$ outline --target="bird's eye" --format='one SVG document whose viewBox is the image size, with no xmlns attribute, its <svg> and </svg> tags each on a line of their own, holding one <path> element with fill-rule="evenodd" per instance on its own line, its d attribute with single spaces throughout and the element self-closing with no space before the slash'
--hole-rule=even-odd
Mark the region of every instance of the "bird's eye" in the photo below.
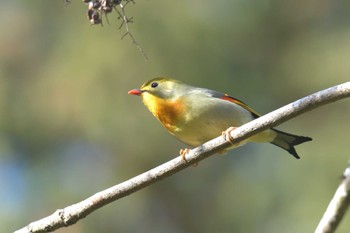
<svg viewBox="0 0 350 233">
<path fill-rule="evenodd" d="M 158 83 L 157 82 L 153 82 L 151 85 L 152 88 L 154 88 L 158 86 Z"/>
</svg>

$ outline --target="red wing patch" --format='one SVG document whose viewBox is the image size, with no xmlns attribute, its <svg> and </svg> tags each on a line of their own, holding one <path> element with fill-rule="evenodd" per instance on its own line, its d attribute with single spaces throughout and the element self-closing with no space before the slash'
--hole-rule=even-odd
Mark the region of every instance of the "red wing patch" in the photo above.
<svg viewBox="0 0 350 233">
<path fill-rule="evenodd" d="M 220 98 L 220 99 L 224 100 L 229 101 L 242 107 L 248 111 L 252 113 L 253 116 L 257 118 L 261 115 L 254 110 L 241 101 L 237 99 L 226 94 L 224 96 Z"/>
</svg>

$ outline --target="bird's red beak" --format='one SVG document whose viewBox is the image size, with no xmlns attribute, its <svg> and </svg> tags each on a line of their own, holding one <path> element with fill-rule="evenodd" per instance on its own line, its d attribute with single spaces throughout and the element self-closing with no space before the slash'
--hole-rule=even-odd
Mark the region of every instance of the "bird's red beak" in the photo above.
<svg viewBox="0 0 350 233">
<path fill-rule="evenodd" d="M 133 95 L 138 95 L 139 97 L 142 93 L 142 90 L 138 89 L 135 89 L 131 90 L 127 93 Z"/>
</svg>

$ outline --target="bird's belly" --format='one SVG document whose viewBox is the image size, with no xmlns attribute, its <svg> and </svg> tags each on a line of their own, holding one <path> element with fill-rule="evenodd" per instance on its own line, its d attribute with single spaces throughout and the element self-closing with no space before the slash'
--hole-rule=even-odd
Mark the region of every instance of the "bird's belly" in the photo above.
<svg viewBox="0 0 350 233">
<path fill-rule="evenodd" d="M 228 117 L 231 115 L 219 115 L 213 114 L 208 116 L 201 116 L 197 118 L 194 118 L 188 121 L 180 127 L 179 127 L 177 131 L 173 132 L 176 137 L 183 142 L 191 146 L 197 146 L 202 144 L 208 141 L 221 135 L 223 131 L 224 131 L 230 127 L 238 127 L 250 120 L 243 120 L 247 117 Z M 236 120 L 240 118 L 241 120 Z"/>
<path fill-rule="evenodd" d="M 239 127 L 239 125 L 235 126 L 225 124 L 219 125 L 218 124 L 214 125 L 208 124 L 197 128 L 196 130 L 183 130 L 179 132 L 174 133 L 174 137 L 175 136 L 181 141 L 191 146 L 195 147 L 222 135 L 222 133 L 230 127 Z M 241 146 L 248 142 L 271 142 L 276 136 L 275 132 L 269 129 L 268 129 L 245 140 L 228 149 L 232 149 L 236 147 Z"/>
<path fill-rule="evenodd" d="M 183 121 L 184 123 L 174 131 L 171 133 L 175 136 L 181 141 L 191 146 L 198 146 L 223 134 L 221 133 L 226 130 L 230 127 L 238 127 L 254 119 L 249 112 L 245 110 L 237 109 L 232 110 L 231 108 L 224 112 L 221 107 L 220 111 L 213 111 L 207 112 L 203 112 L 199 115 Z M 266 130 L 238 144 L 242 145 L 249 141 L 256 142 L 268 142 L 272 141 L 275 136 L 274 131 L 270 130 Z M 235 147 L 239 146 L 237 144 Z"/>
<path fill-rule="evenodd" d="M 203 125 L 196 127 L 192 128 L 194 129 L 185 128 L 182 130 L 175 133 L 174 135 L 182 141 L 187 144 L 193 146 L 197 146 L 202 144 L 212 139 L 221 135 L 223 131 L 229 127 L 224 126 L 220 127 L 221 126 L 216 124 L 216 125 L 206 124 L 208 125 Z"/>
</svg>

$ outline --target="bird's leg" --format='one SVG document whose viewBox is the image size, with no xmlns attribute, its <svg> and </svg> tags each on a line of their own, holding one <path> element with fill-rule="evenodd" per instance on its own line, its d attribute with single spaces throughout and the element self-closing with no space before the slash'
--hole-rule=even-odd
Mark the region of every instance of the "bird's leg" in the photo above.
<svg viewBox="0 0 350 233">
<path fill-rule="evenodd" d="M 186 148 L 185 149 L 181 149 L 179 153 L 184 161 L 187 162 L 188 162 L 186 158 L 186 153 L 187 155 L 190 151 L 190 149 Z"/>
<path fill-rule="evenodd" d="M 237 128 L 238 127 L 231 127 L 226 130 L 222 132 L 222 137 L 226 140 L 230 142 L 230 143 L 234 145 L 236 143 L 234 143 L 232 138 L 230 134 L 231 132 Z"/>
</svg>

